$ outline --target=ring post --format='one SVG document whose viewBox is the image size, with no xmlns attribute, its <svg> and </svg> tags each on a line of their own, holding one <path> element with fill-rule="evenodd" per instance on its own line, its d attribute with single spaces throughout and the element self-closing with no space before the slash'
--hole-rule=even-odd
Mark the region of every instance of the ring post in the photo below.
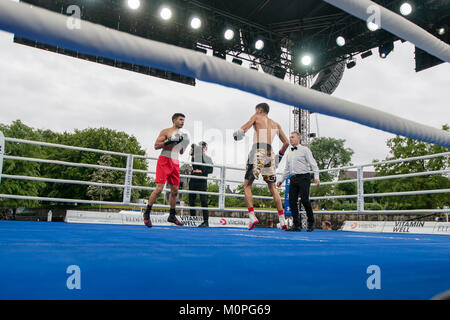
<svg viewBox="0 0 450 320">
<path fill-rule="evenodd" d="M 285 198 L 284 205 L 284 213 L 286 217 L 288 217 L 292 216 L 292 214 L 289 203 L 289 187 L 291 175 L 286 179 L 285 186 L 285 193 L 284 200 Z"/>
<path fill-rule="evenodd" d="M 0 130 L 0 182 L 1 184 L 1 179 L 3 163 L 3 159 L 5 146 L 5 138 L 2 132 Z"/>
<path fill-rule="evenodd" d="M 134 157 L 130 153 L 127 157 L 127 163 L 125 179 L 125 186 L 123 196 L 123 203 L 125 204 L 129 204 L 131 200 L 131 190 L 132 182 L 133 164 Z"/>
<path fill-rule="evenodd" d="M 361 212 L 364 211 L 364 193 L 363 174 L 363 167 L 358 167 L 357 170 L 357 211 Z"/>
<path fill-rule="evenodd" d="M 219 208 L 220 210 L 224 210 L 225 206 L 225 181 L 226 171 L 225 166 L 222 166 L 221 169 L 221 177 L 219 187 Z"/>
</svg>

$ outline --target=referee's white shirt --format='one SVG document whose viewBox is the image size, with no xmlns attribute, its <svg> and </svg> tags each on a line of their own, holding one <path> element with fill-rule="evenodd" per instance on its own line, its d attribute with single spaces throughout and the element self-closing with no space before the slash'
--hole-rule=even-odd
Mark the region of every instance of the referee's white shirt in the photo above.
<svg viewBox="0 0 450 320">
<path fill-rule="evenodd" d="M 284 182 L 289 175 L 302 174 L 308 173 L 313 170 L 314 174 L 314 178 L 319 180 L 319 175 L 317 163 L 308 147 L 300 145 L 296 145 L 297 149 L 292 151 L 293 146 L 289 146 L 286 156 L 286 163 L 285 168 L 282 174 L 281 182 Z"/>
</svg>

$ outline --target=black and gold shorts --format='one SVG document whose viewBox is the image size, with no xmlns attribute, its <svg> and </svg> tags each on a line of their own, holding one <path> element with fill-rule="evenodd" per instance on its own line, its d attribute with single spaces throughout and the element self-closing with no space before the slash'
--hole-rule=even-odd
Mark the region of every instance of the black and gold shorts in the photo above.
<svg viewBox="0 0 450 320">
<path fill-rule="evenodd" d="M 253 145 L 252 149 L 250 152 L 247 164 L 245 178 L 249 180 L 258 179 L 261 173 L 265 182 L 275 182 L 276 178 L 275 155 L 272 150 L 271 145 L 264 143 L 258 143 Z"/>
</svg>

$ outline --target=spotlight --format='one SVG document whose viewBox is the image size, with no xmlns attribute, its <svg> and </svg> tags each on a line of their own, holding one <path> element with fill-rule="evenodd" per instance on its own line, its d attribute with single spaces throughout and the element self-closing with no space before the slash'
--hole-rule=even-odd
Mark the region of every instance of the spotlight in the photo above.
<svg viewBox="0 0 450 320">
<path fill-rule="evenodd" d="M 191 28 L 195 29 L 199 29 L 201 27 L 202 23 L 202 21 L 197 17 L 193 17 L 191 20 L 190 24 Z"/>
<path fill-rule="evenodd" d="M 412 13 L 412 9 L 413 9 L 410 3 L 407 2 L 403 3 L 400 7 L 400 13 L 405 16 L 407 16 L 411 14 Z"/>
<path fill-rule="evenodd" d="M 353 68 L 356 64 L 356 62 L 357 61 L 353 60 L 351 61 L 347 64 L 347 68 L 349 69 Z"/>
<path fill-rule="evenodd" d="M 203 48 L 196 47 L 194 50 L 202 53 L 207 54 L 207 50 Z"/>
<path fill-rule="evenodd" d="M 444 35 L 446 32 L 447 31 L 445 27 L 441 27 L 436 30 L 438 35 Z"/>
<path fill-rule="evenodd" d="M 379 54 L 382 59 L 386 58 L 389 53 L 393 51 L 394 47 L 393 41 L 388 43 L 384 44 L 379 47 Z"/>
<path fill-rule="evenodd" d="M 160 12 L 160 15 L 163 20 L 167 20 L 166 21 L 171 19 L 172 15 L 172 10 L 167 7 L 163 7 Z"/>
<path fill-rule="evenodd" d="M 128 5 L 131 9 L 135 10 L 139 8 L 141 3 L 140 4 L 140 0 L 128 0 Z"/>
<path fill-rule="evenodd" d="M 344 37 L 340 36 L 339 35 L 336 39 L 336 41 L 337 45 L 341 47 L 345 45 L 346 41 Z"/>
<path fill-rule="evenodd" d="M 213 50 L 213 56 L 226 60 L 226 56 L 225 52 L 220 51 L 216 50 Z"/>
<path fill-rule="evenodd" d="M 381 28 L 380 27 L 380 26 L 373 22 L 369 22 L 368 21 L 367 26 L 370 31 L 375 31 Z"/>
<path fill-rule="evenodd" d="M 239 59 L 235 58 L 234 59 L 233 57 L 232 62 L 239 65 L 242 65 L 243 61 Z"/>
<path fill-rule="evenodd" d="M 234 37 L 234 31 L 231 29 L 227 29 L 224 33 L 224 38 L 227 40 L 232 40 Z"/>
<path fill-rule="evenodd" d="M 255 48 L 258 50 L 262 50 L 264 47 L 264 41 L 260 39 L 256 41 L 255 44 Z"/>
<path fill-rule="evenodd" d="M 275 66 L 274 69 L 274 76 L 280 79 L 284 79 L 286 74 L 286 69 L 283 68 L 279 66 Z"/>
<path fill-rule="evenodd" d="M 312 57 L 309 55 L 305 55 L 301 57 L 301 62 L 304 66 L 308 66 L 311 65 L 312 61 Z"/>
<path fill-rule="evenodd" d="M 363 59 L 368 57 L 372 55 L 373 54 L 371 50 L 367 51 L 361 54 L 361 58 L 363 58 Z"/>
</svg>

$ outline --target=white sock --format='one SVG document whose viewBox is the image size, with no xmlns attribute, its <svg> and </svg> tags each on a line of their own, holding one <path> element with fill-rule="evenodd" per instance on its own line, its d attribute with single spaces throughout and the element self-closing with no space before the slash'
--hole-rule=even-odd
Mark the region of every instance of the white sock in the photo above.
<svg viewBox="0 0 450 320">
<path fill-rule="evenodd" d="M 286 221 L 285 216 L 284 214 L 280 215 L 279 216 L 279 221 L 281 226 L 286 225 Z"/>
</svg>

